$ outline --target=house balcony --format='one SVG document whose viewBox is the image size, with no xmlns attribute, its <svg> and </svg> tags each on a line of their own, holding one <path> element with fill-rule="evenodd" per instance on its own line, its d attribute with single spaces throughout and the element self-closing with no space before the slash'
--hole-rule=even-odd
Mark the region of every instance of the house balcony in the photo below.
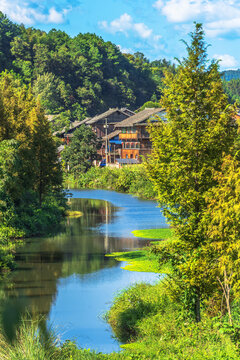
<svg viewBox="0 0 240 360">
<path fill-rule="evenodd" d="M 138 139 L 138 134 L 136 133 L 121 133 L 119 134 L 119 138 L 120 140 L 124 139 L 122 140 L 127 140 Z"/>
</svg>

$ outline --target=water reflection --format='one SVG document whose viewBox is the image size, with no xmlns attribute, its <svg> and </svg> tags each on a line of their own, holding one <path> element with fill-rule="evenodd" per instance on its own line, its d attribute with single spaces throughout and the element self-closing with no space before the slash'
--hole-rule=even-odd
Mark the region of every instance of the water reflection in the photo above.
<svg viewBox="0 0 240 360">
<path fill-rule="evenodd" d="M 20 314 L 27 310 L 33 316 L 40 314 L 45 315 L 55 324 L 64 328 L 64 338 L 71 338 L 75 336 L 79 345 L 93 348 L 105 352 L 119 349 L 118 345 L 111 337 L 111 332 L 105 333 L 109 326 L 98 318 L 99 313 L 105 311 L 116 292 L 135 281 L 148 280 L 153 278 L 151 274 L 137 273 L 131 273 L 120 269 L 120 264 L 111 258 L 105 257 L 106 253 L 128 249 L 133 249 L 143 245 L 143 240 L 139 240 L 130 236 L 118 237 L 113 235 L 112 229 L 121 226 L 124 216 L 124 203 L 120 207 L 103 200 L 83 198 L 85 199 L 71 199 L 71 209 L 83 212 L 83 216 L 79 218 L 68 218 L 60 225 L 58 235 L 46 238 L 35 238 L 28 241 L 25 247 L 21 248 L 16 254 L 17 270 L 11 275 L 10 282 L 11 286 L 4 285 L 4 295 L 6 299 L 2 304 L 2 314 L 16 314 L 8 319 L 9 326 L 14 325 Z M 134 204 L 135 200 L 128 195 L 128 203 L 132 198 Z M 158 209 L 155 220 L 152 217 L 152 222 L 157 220 Z M 134 213 L 134 205 L 131 212 Z"/>
</svg>

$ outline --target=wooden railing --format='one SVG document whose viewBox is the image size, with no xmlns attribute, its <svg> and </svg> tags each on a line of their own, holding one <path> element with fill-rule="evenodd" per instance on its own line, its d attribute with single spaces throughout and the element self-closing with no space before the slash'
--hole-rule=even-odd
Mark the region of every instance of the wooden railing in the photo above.
<svg viewBox="0 0 240 360">
<path fill-rule="evenodd" d="M 131 139 L 136 139 L 138 138 L 138 134 L 136 133 L 120 133 L 119 136 L 120 141 L 122 139 L 130 140 Z"/>
</svg>

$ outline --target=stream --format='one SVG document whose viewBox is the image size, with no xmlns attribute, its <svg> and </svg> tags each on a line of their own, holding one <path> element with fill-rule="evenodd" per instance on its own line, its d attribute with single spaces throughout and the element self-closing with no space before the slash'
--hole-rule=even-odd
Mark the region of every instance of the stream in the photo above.
<svg viewBox="0 0 240 360">
<path fill-rule="evenodd" d="M 103 318 L 104 313 L 108 310 L 115 295 L 125 288 L 137 282 L 146 282 L 153 283 L 159 279 L 160 275 L 151 273 L 137 272 L 132 272 L 121 269 L 123 264 L 110 257 L 106 257 L 105 254 L 117 251 L 133 250 L 147 244 L 150 240 L 137 238 L 130 234 L 132 230 L 168 227 L 155 201 L 142 200 L 131 195 L 102 190 L 81 190 L 71 189 L 72 197 L 70 201 L 72 210 L 82 211 L 83 216 L 78 218 L 67 218 L 60 224 L 56 236 L 28 239 L 26 244 L 18 250 L 16 255 L 17 269 L 10 276 L 9 284 L 3 287 L 5 300 L 1 307 L 3 313 L 8 314 L 9 322 L 14 322 L 17 316 L 27 311 L 33 316 L 40 315 L 46 316 L 47 321 L 63 341 L 67 339 L 75 340 L 79 347 L 92 349 L 106 353 L 120 350 L 119 342 L 114 338 L 110 327 Z"/>
</svg>

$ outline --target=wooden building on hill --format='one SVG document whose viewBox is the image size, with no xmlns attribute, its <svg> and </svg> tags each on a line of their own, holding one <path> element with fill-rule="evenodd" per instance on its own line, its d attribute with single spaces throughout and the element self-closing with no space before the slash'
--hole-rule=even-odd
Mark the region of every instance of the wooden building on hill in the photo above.
<svg viewBox="0 0 240 360">
<path fill-rule="evenodd" d="M 121 133 L 121 130 L 116 130 L 105 136 L 102 139 L 102 146 L 100 150 L 98 152 L 100 156 L 101 154 L 102 159 L 107 157 L 106 156 L 106 143 L 107 145 L 107 151 L 108 163 L 114 163 L 119 159 L 121 158 L 122 148 L 122 142 L 119 138 L 119 134 Z"/>
<path fill-rule="evenodd" d="M 114 131 L 114 126 L 118 123 L 135 114 L 134 112 L 126 108 L 120 108 L 122 109 L 114 108 L 110 108 L 109 110 L 101 114 L 95 116 L 87 121 L 86 120 L 86 125 L 91 126 L 92 130 L 96 133 L 97 137 L 100 138 L 104 137 L 106 134 L 106 123 L 107 125 L 107 132 L 108 134 Z"/>
<path fill-rule="evenodd" d="M 158 121 L 158 116 L 164 119 L 165 115 L 165 110 L 161 108 L 147 108 L 115 125 L 116 130 L 120 131 L 118 135 L 118 140 L 122 142 L 121 158 L 122 163 L 124 163 L 124 159 L 135 159 L 134 163 L 141 162 L 141 156 L 145 156 L 151 152 L 152 146 L 150 139 L 149 133 L 147 132 L 146 128 L 150 122 L 154 122 Z"/>
<path fill-rule="evenodd" d="M 117 108 L 113 108 L 101 114 L 97 115 L 92 118 L 89 117 L 81 121 L 76 121 L 70 124 L 70 128 L 64 127 L 61 131 L 57 131 L 52 135 L 62 138 L 67 144 L 73 135 L 74 131 L 79 127 L 84 124 L 91 127 L 96 134 L 98 138 L 103 138 L 106 134 L 106 123 L 107 125 L 107 133 L 113 133 L 114 127 L 117 123 L 122 121 L 127 118 L 135 114 L 134 112 L 126 108 L 119 109 Z"/>
</svg>

